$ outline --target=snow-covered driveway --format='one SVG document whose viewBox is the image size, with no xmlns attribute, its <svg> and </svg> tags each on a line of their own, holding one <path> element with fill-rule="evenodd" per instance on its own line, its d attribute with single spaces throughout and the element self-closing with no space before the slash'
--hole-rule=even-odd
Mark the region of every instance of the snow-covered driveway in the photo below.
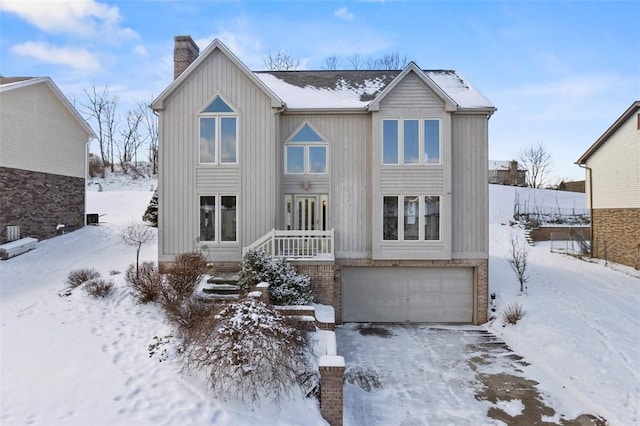
<svg viewBox="0 0 640 426">
<path fill-rule="evenodd" d="M 550 406 L 547 396 L 540 393 L 536 382 L 524 376 L 523 369 L 527 364 L 498 338 L 483 327 L 439 327 L 423 325 L 344 324 L 336 329 L 339 354 L 343 355 L 346 361 L 344 402 L 345 412 L 345 425 L 469 425 L 538 424 L 559 424 L 560 420 L 572 424 L 560 412 L 562 407 Z"/>
</svg>

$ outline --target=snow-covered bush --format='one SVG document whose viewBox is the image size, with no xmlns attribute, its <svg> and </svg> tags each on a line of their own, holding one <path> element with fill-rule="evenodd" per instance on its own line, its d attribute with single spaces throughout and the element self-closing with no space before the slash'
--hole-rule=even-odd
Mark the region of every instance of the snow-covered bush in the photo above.
<svg viewBox="0 0 640 426">
<path fill-rule="evenodd" d="M 72 289 L 77 287 L 90 280 L 95 279 L 100 277 L 99 272 L 92 268 L 82 268 L 84 269 L 73 270 L 68 274 L 66 284 L 67 282 L 68 287 Z"/>
<path fill-rule="evenodd" d="M 140 303 L 145 303 L 158 301 L 162 290 L 163 282 L 163 277 L 160 273 L 155 262 L 146 261 L 140 264 L 136 273 L 136 264 L 130 264 L 125 273 L 125 280 L 134 292 L 136 297 Z"/>
<path fill-rule="evenodd" d="M 304 275 L 298 274 L 294 267 L 284 259 L 272 257 L 262 250 L 249 250 L 243 258 L 239 278 L 239 284 L 242 290 L 246 291 L 259 283 L 264 281 L 269 283 L 269 295 L 273 304 L 284 305 L 304 305 L 310 303 L 313 298 L 311 291 L 311 287 L 310 278 Z"/>
<path fill-rule="evenodd" d="M 517 324 L 518 321 L 524 317 L 525 313 L 523 308 L 520 303 L 512 303 L 505 306 L 502 311 L 502 315 L 503 325 L 509 324 L 513 325 Z"/>
<path fill-rule="evenodd" d="M 95 298 L 101 297 L 103 298 L 108 296 L 113 293 L 114 289 L 114 282 L 111 280 L 107 280 L 100 278 L 96 278 L 87 282 L 83 287 L 84 291 L 89 295 Z"/>
<path fill-rule="evenodd" d="M 147 222 L 150 226 L 158 228 L 158 192 L 157 188 L 154 192 L 152 197 L 142 218 L 143 221 Z"/>
<path fill-rule="evenodd" d="M 277 404 L 290 390 L 292 386 L 298 384 L 298 377 L 308 370 L 309 350 L 306 335 L 289 323 L 287 319 L 260 301 L 248 298 L 242 301 L 229 304 L 215 317 L 218 324 L 206 333 L 201 334 L 199 340 L 191 344 L 186 351 L 186 359 L 188 367 L 202 369 L 208 372 L 211 387 L 216 397 L 227 400 L 237 400 L 247 403 L 266 398 Z"/>
</svg>

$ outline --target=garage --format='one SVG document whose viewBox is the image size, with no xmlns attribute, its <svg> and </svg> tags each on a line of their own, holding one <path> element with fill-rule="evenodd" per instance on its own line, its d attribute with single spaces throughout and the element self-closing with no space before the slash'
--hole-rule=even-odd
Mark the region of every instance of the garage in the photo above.
<svg viewBox="0 0 640 426">
<path fill-rule="evenodd" d="M 343 322 L 378 322 L 401 323 L 407 322 L 442 323 L 471 323 L 473 319 L 473 268 L 421 267 L 345 267 L 342 272 L 343 310 Z"/>
</svg>

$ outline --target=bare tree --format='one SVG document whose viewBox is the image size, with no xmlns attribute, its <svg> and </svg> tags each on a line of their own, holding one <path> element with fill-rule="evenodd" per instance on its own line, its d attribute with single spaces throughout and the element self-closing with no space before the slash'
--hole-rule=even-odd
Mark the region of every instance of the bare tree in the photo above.
<svg viewBox="0 0 640 426">
<path fill-rule="evenodd" d="M 118 101 L 116 97 L 110 94 L 108 85 L 104 85 L 102 89 L 98 89 L 94 83 L 91 88 L 83 90 L 86 96 L 86 101 L 82 102 L 78 101 L 81 111 L 87 120 L 95 126 L 96 132 L 95 132 L 101 159 L 104 166 L 110 165 L 113 172 L 113 154 L 114 140 L 116 133 L 117 124 L 115 118 Z"/>
<path fill-rule="evenodd" d="M 538 143 L 527 147 L 521 150 L 519 156 L 520 161 L 527 170 L 527 175 L 526 177 L 527 185 L 533 188 L 540 188 L 547 182 L 548 176 L 552 168 L 551 156 L 542 143 Z"/>
<path fill-rule="evenodd" d="M 354 70 L 358 70 L 362 68 L 363 64 L 363 59 L 360 53 L 356 51 L 356 52 L 352 53 L 348 58 L 348 60 Z"/>
<path fill-rule="evenodd" d="M 285 51 L 278 50 L 277 52 L 271 52 L 267 54 L 264 58 L 264 63 L 268 71 L 287 71 L 296 70 L 299 65 L 299 59 L 292 56 L 292 55 Z"/>
<path fill-rule="evenodd" d="M 520 245 L 516 236 L 512 235 L 511 238 L 511 249 L 506 258 L 507 261 L 514 272 L 520 284 L 520 291 L 525 293 L 527 288 L 526 285 L 529 277 L 527 272 L 528 264 L 528 251 L 525 245 Z"/>
<path fill-rule="evenodd" d="M 118 143 L 119 160 L 123 170 L 126 170 L 126 164 L 137 159 L 137 154 L 138 150 L 145 140 L 147 138 L 141 136 L 139 130 L 143 120 L 145 109 L 139 105 L 132 110 L 128 110 L 124 122 L 124 129 L 120 132 L 121 138 L 119 145 Z"/>
<path fill-rule="evenodd" d="M 325 65 L 323 68 L 327 70 L 336 70 L 338 67 L 338 61 L 339 63 L 337 56 L 334 54 L 324 59 L 326 60 L 325 61 Z"/>
<path fill-rule="evenodd" d="M 408 63 L 406 55 L 401 56 L 399 52 L 394 52 L 385 54 L 379 58 L 373 58 L 368 61 L 368 65 L 370 69 L 381 70 L 396 70 L 403 69 Z"/>
<path fill-rule="evenodd" d="M 155 234 L 153 228 L 152 228 L 145 224 L 140 222 L 132 222 L 124 227 L 122 230 L 121 237 L 124 243 L 129 246 L 136 247 L 136 276 L 138 276 L 139 270 L 139 256 L 142 245 L 147 244 L 155 240 Z"/>
<path fill-rule="evenodd" d="M 142 124 L 149 147 L 148 155 L 148 159 L 152 167 L 152 174 L 156 175 L 158 171 L 158 118 L 149 106 L 150 102 L 140 102 L 139 107 L 144 113 L 142 119 Z"/>
</svg>

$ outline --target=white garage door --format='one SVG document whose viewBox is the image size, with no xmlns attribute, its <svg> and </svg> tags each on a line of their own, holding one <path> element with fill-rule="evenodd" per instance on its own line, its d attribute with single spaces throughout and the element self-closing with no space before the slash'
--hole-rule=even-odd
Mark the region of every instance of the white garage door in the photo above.
<svg viewBox="0 0 640 426">
<path fill-rule="evenodd" d="M 342 272 L 343 308 L 343 322 L 415 322 L 438 323 L 471 323 L 473 314 L 473 268 L 422 268 L 400 267 L 345 267 Z"/>
</svg>

